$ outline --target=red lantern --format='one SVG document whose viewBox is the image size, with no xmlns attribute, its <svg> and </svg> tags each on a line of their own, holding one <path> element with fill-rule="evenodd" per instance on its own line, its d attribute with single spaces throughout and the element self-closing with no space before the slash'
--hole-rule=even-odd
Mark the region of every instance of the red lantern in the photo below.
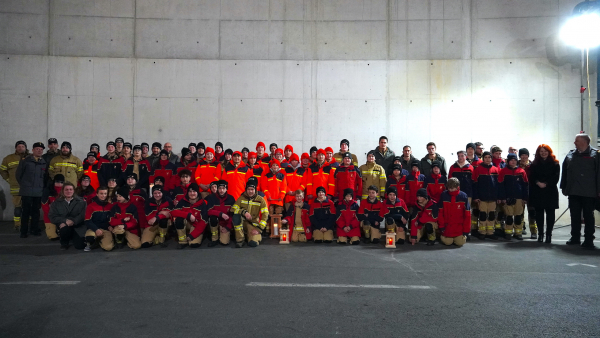
<svg viewBox="0 0 600 338">
<path fill-rule="evenodd" d="M 287 240 L 287 235 L 285 233 L 281 235 L 284 237 L 282 238 L 284 242 L 285 241 Z"/>
</svg>

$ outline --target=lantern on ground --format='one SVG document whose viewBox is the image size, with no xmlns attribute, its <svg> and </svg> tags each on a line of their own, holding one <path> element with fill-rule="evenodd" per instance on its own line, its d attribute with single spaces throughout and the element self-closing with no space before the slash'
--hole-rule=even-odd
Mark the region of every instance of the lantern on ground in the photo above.
<svg viewBox="0 0 600 338">
<path fill-rule="evenodd" d="M 279 244 L 290 244 L 289 234 L 290 230 L 288 229 L 281 229 L 280 232 L 280 237 L 279 235 L 280 240 Z"/>
<path fill-rule="evenodd" d="M 388 248 L 396 248 L 395 241 L 396 237 L 396 233 L 392 232 L 387 232 L 386 235 L 386 243 L 385 247 Z"/>
</svg>

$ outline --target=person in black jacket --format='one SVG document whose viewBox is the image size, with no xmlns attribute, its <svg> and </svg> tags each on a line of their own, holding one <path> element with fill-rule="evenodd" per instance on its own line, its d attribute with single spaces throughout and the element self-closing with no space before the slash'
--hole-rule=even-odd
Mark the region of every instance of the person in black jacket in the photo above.
<svg viewBox="0 0 600 338">
<path fill-rule="evenodd" d="M 83 227 L 86 208 L 86 202 L 80 197 L 75 195 L 75 186 L 69 182 L 65 182 L 62 189 L 60 197 L 51 204 L 49 215 L 50 221 L 59 228 L 59 233 L 61 246 L 61 250 L 65 250 L 69 248 L 69 243 L 72 241 L 75 248 L 79 250 L 84 249 L 85 245 L 83 235 L 76 231 Z"/>
<path fill-rule="evenodd" d="M 542 242 L 545 234 L 546 236 L 545 243 L 551 243 L 552 232 L 555 220 L 555 209 L 559 209 L 559 198 L 557 185 L 560 177 L 560 166 L 553 153 L 552 149 L 546 144 L 542 144 L 538 146 L 535 155 L 534 160 L 529 169 L 530 173 L 529 181 L 530 187 L 530 191 L 529 204 L 534 208 L 536 221 L 538 232 L 538 242 Z M 546 216 L 546 229 L 544 232 L 544 213 Z"/>
<path fill-rule="evenodd" d="M 19 195 L 21 196 L 22 206 L 21 224 L 20 231 L 21 233 L 20 238 L 26 238 L 29 229 L 31 235 L 40 236 L 42 231 L 39 228 L 39 219 L 40 217 L 39 210 L 41 206 L 41 200 L 44 189 L 44 181 L 46 170 L 46 163 L 43 157 L 44 144 L 39 142 L 33 144 L 32 154 L 20 161 L 16 171 L 15 177 L 19 185 Z"/>
<path fill-rule="evenodd" d="M 87 245 L 84 251 L 90 251 L 95 245 L 99 245 L 104 251 L 111 251 L 114 247 L 114 240 L 112 232 L 111 233 L 112 228 L 109 223 L 113 204 L 108 199 L 108 187 L 102 186 L 96 190 L 96 196 L 92 198 L 86 209 L 85 222 L 87 229 L 85 236 Z"/>
<path fill-rule="evenodd" d="M 581 214 L 583 211 L 583 215 L 585 226 L 585 240 L 581 245 L 585 248 L 591 249 L 595 248 L 593 241 L 594 239 L 595 228 L 594 209 L 596 200 L 600 195 L 600 154 L 597 149 L 591 148 L 590 143 L 590 137 L 586 134 L 577 134 L 574 142 L 576 149 L 571 150 L 566 156 L 562 165 L 562 174 L 560 188 L 565 196 L 569 196 L 569 204 L 571 219 L 571 237 L 567 244 L 570 245 L 576 245 L 580 244 L 581 227 Z"/>
</svg>

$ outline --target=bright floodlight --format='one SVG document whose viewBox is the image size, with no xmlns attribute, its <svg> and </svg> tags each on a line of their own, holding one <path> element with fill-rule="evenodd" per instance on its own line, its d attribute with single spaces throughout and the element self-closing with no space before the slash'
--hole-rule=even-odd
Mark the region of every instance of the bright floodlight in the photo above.
<svg viewBox="0 0 600 338">
<path fill-rule="evenodd" d="M 590 13 L 576 16 L 568 20 L 561 30 L 560 35 L 561 39 L 567 44 L 581 49 L 588 48 L 593 48 L 600 45 L 600 16 L 596 13 Z"/>
</svg>

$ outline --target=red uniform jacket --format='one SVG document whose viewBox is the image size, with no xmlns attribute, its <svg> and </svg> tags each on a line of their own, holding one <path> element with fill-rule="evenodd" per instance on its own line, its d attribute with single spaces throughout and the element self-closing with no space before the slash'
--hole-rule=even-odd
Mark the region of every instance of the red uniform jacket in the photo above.
<svg viewBox="0 0 600 338">
<path fill-rule="evenodd" d="M 412 172 L 412 170 L 406 178 L 405 187 L 405 197 L 406 197 L 405 201 L 407 206 L 411 207 L 417 205 L 417 199 L 416 195 L 418 190 L 423 187 L 424 181 L 426 176 L 419 173 L 421 172 Z"/>
<path fill-rule="evenodd" d="M 286 179 L 287 183 L 287 191 L 295 192 L 296 190 L 300 190 L 305 191 L 304 180 L 304 175 L 306 170 L 301 166 L 294 170 L 290 165 L 285 170 Z M 295 199 L 295 195 L 286 195 L 283 203 L 294 203 Z"/>
<path fill-rule="evenodd" d="M 237 199 L 245 190 L 249 168 L 241 161 L 237 168 L 234 165 L 232 160 L 225 167 L 223 171 L 218 178 L 224 180 L 228 182 L 228 193 L 234 197 L 232 198 Z"/>
<path fill-rule="evenodd" d="M 158 176 L 162 176 L 165 180 L 164 184 L 163 189 L 168 192 L 172 190 L 177 185 L 173 183 L 173 178 L 176 172 L 176 168 L 174 164 L 167 160 L 165 165 L 162 165 L 160 160 L 156 161 L 152 175 L 150 176 L 149 183 L 154 183 L 155 178 Z"/>
<path fill-rule="evenodd" d="M 466 235 L 469 233 L 471 225 L 471 216 L 470 205 L 466 193 L 457 190 L 452 192 L 448 191 L 444 191 L 438 204 L 439 211 L 438 216 L 438 226 L 443 236 L 448 237 L 456 237 Z"/>
<path fill-rule="evenodd" d="M 427 189 L 427 193 L 434 202 L 438 202 L 442 193 L 442 192 L 446 190 L 447 177 L 441 174 L 437 175 L 432 173 L 425 178 L 423 186 Z"/>
<path fill-rule="evenodd" d="M 271 170 L 262 177 L 262 181 L 261 186 L 266 198 L 265 199 L 269 205 L 273 204 L 274 205 L 283 206 L 284 202 L 284 198 L 287 191 L 287 182 L 285 173 L 279 172 L 273 174 Z"/>
<path fill-rule="evenodd" d="M 171 199 L 173 200 L 173 204 L 175 205 L 187 195 L 187 191 L 189 186 L 190 185 L 182 186 L 181 183 L 173 189 L 170 194 Z"/>
<path fill-rule="evenodd" d="M 214 181 L 218 181 L 217 167 L 219 163 L 214 158 L 212 162 L 208 162 L 204 160 L 200 162 L 195 171 L 195 180 L 197 184 L 201 184 L 208 185 Z M 200 189 L 201 192 L 210 192 L 210 187 L 206 190 Z"/>
<path fill-rule="evenodd" d="M 148 221 L 152 218 L 156 217 L 159 220 L 167 219 L 167 217 L 159 213 L 162 211 L 166 211 L 170 212 L 173 208 L 173 201 L 167 196 L 163 195 L 163 196 L 159 204 L 154 198 L 148 200 L 145 205 L 145 213 L 146 221 Z M 146 222 L 146 227 L 150 226 Z M 153 225 L 157 225 L 156 221 Z"/>
<path fill-rule="evenodd" d="M 126 203 L 114 203 L 111 211 L 110 226 L 115 227 L 120 225 L 124 225 L 126 230 L 140 237 L 139 223 L 138 225 L 138 211 L 136 206 L 129 201 Z M 129 221 L 125 221 L 126 218 L 129 218 Z"/>
<path fill-rule="evenodd" d="M 136 188 L 130 192 L 129 201 L 137 208 L 138 212 L 137 221 L 142 229 L 143 228 L 147 227 L 147 221 L 145 216 L 145 212 L 146 192 L 142 189 Z"/>
<path fill-rule="evenodd" d="M 403 175 L 398 179 L 397 179 L 392 175 L 387 176 L 386 189 L 391 186 L 392 186 L 396 187 L 397 191 L 397 198 L 398 198 L 406 202 L 406 183 L 407 175 Z"/>
<path fill-rule="evenodd" d="M 344 198 L 337 203 L 336 208 L 337 212 L 336 216 L 337 234 L 338 236 L 353 237 L 361 237 L 360 224 L 357 215 L 359 209 L 359 205 L 355 200 L 347 201 Z M 351 228 L 350 232 L 346 232 L 342 229 L 347 226 Z M 359 191 L 359 197 L 362 192 L 362 187 Z M 359 178 L 359 182 L 363 180 Z"/>
<path fill-rule="evenodd" d="M 388 198 L 386 198 L 380 210 L 379 217 L 380 222 L 385 222 L 386 218 L 390 218 L 394 219 L 396 226 L 406 228 L 408 224 L 409 218 L 408 207 L 402 199 L 397 198 L 393 204 Z M 402 222 L 402 218 L 406 219 L 407 223 L 406 225 Z"/>
<path fill-rule="evenodd" d="M 171 212 L 172 219 L 179 218 L 183 218 L 192 224 L 194 228 L 189 235 L 195 239 L 202 235 L 204 231 L 206 226 L 206 222 L 203 218 L 204 210 L 206 205 L 205 200 L 200 199 L 193 204 L 185 197 L 178 202 Z M 194 216 L 195 222 L 190 221 L 190 216 Z"/>
<path fill-rule="evenodd" d="M 212 193 L 206 197 L 205 201 L 206 205 L 205 204 L 207 218 L 213 217 L 217 217 L 219 221 L 219 225 L 228 228 L 229 230 L 233 229 L 232 216 L 233 212 L 230 211 L 231 207 L 235 204 L 235 200 L 233 196 L 227 193 L 222 197 L 217 194 L 219 193 Z M 222 219 L 222 214 L 227 214 L 230 218 L 227 220 Z"/>
<path fill-rule="evenodd" d="M 344 199 L 343 193 L 344 189 L 349 188 L 353 190 L 353 199 L 357 199 L 362 195 L 363 185 L 361 173 L 357 167 L 351 164 L 349 167 L 342 166 L 338 166 L 333 173 L 329 175 L 329 185 L 328 194 L 333 196 L 340 201 Z M 337 164 L 334 158 L 333 163 Z"/>
<path fill-rule="evenodd" d="M 423 208 L 418 204 L 415 205 L 415 211 L 414 209 L 410 220 L 411 228 L 410 226 L 411 237 L 416 239 L 418 230 L 423 228 L 426 223 L 438 223 L 438 205 L 430 199 Z"/>
<path fill-rule="evenodd" d="M 303 231 L 308 241 L 309 240 L 312 239 L 312 232 L 310 220 L 309 215 L 310 211 L 310 207 L 308 203 L 304 202 L 302 207 L 302 211 L 301 218 L 302 224 L 296 224 L 296 210 L 295 203 L 292 203 L 288 209 L 284 218 L 287 221 L 288 227 L 290 230 L 290 237 L 294 231 Z"/>
<path fill-rule="evenodd" d="M 379 215 L 380 211 L 383 206 L 383 203 L 377 197 L 373 203 L 367 198 L 360 201 L 360 205 L 358 213 L 358 220 L 363 221 L 368 220 L 371 224 L 371 226 L 376 227 L 375 222 L 379 222 Z"/>
</svg>

